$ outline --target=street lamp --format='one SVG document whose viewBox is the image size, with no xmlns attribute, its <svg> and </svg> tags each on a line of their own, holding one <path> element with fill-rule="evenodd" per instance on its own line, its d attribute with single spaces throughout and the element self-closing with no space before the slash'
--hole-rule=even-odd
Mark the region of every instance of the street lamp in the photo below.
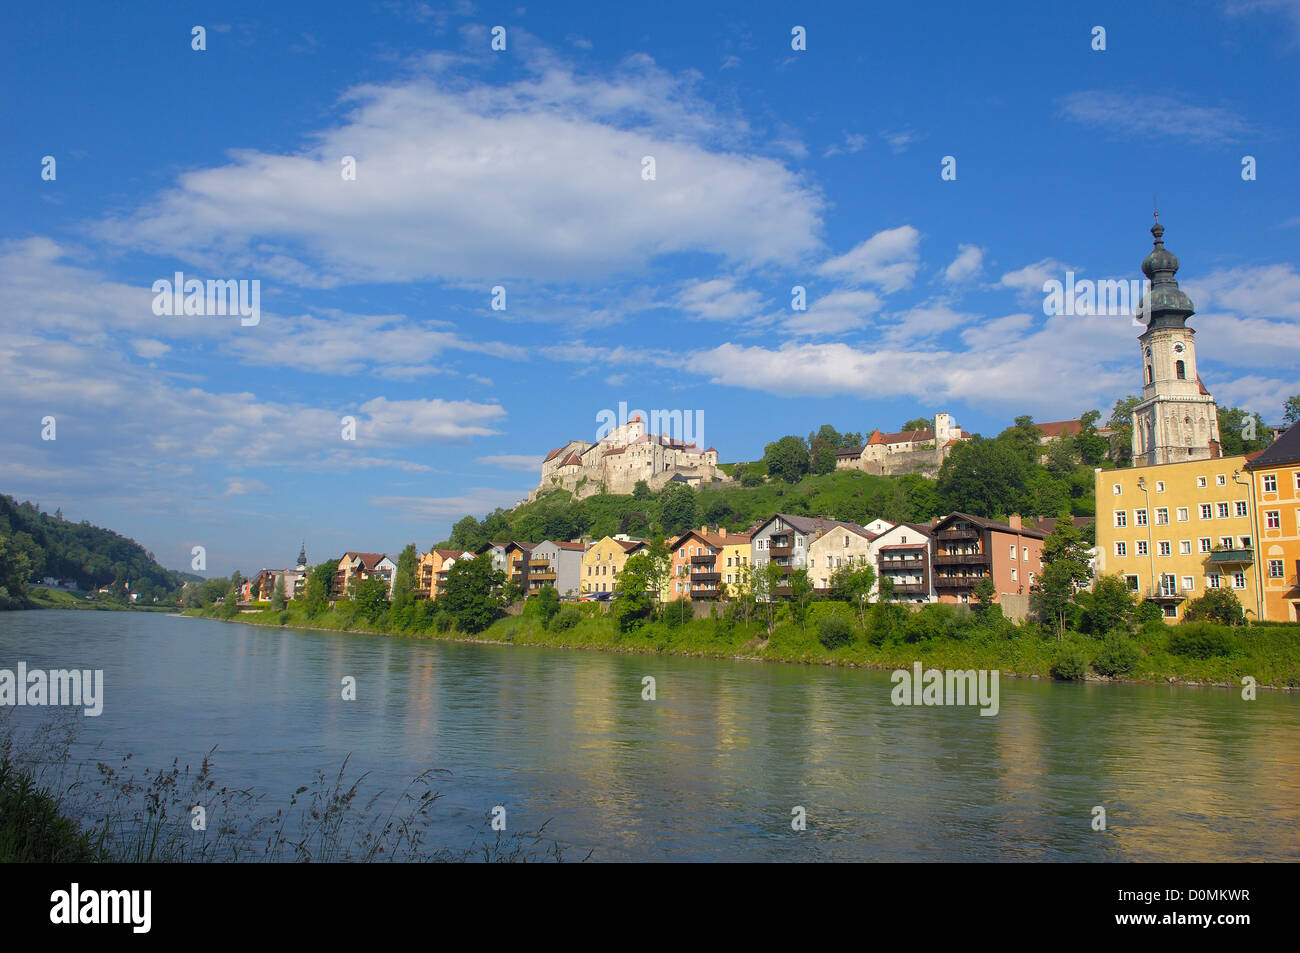
<svg viewBox="0 0 1300 953">
<path fill-rule="evenodd" d="M 1252 532 L 1252 556 L 1251 565 L 1256 573 L 1257 607 L 1256 616 L 1257 620 L 1263 620 L 1263 596 L 1262 591 L 1264 578 L 1257 547 L 1260 541 L 1257 522 L 1257 508 L 1253 497 L 1254 477 L 1250 476 L 1247 483 L 1243 484 L 1240 468 L 1234 470 L 1233 477 L 1234 483 L 1247 486 L 1250 511 L 1250 524 Z"/>
</svg>

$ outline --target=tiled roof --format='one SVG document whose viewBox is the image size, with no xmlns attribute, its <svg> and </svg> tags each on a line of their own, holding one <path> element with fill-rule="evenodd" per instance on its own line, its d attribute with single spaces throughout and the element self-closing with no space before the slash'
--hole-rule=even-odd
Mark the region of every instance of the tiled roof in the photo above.
<svg viewBox="0 0 1300 953">
<path fill-rule="evenodd" d="M 959 512 L 955 512 L 940 519 L 932 531 L 955 518 L 968 521 L 981 528 L 1008 533 L 1016 533 L 1033 538 L 1045 538 L 1048 534 L 1040 529 L 1036 529 L 1028 523 L 1024 524 L 1020 530 L 1015 529 L 1008 524 L 997 521 Z"/>
<path fill-rule="evenodd" d="M 553 542 L 551 544 L 562 550 L 585 552 L 588 547 L 587 544 L 579 542 Z"/>
<path fill-rule="evenodd" d="M 580 456 L 575 452 L 571 451 L 563 460 L 559 466 L 581 466 L 582 462 Z"/>
<path fill-rule="evenodd" d="M 1247 464 L 1247 468 L 1252 470 L 1300 463 L 1300 423 L 1296 423 L 1282 434 L 1267 448 Z"/>
<path fill-rule="evenodd" d="M 1035 425 L 1044 437 L 1059 438 L 1064 434 L 1077 435 L 1082 428 L 1081 419 L 1070 420 L 1053 422 L 1037 423 Z"/>
<path fill-rule="evenodd" d="M 858 446 L 836 449 L 835 453 L 835 457 L 859 457 L 864 449 L 864 446 L 860 445 Z"/>
</svg>

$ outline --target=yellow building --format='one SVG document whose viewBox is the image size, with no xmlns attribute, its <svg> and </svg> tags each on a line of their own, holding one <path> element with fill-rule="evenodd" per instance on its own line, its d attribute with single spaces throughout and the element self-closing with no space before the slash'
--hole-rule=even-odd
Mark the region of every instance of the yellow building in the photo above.
<svg viewBox="0 0 1300 953">
<path fill-rule="evenodd" d="M 1262 618 L 1268 621 L 1300 621 L 1300 423 L 1283 434 L 1269 447 L 1253 458 L 1246 468 L 1251 478 L 1256 529 L 1259 577 L 1262 581 Z"/>
<path fill-rule="evenodd" d="M 585 595 L 600 592 L 614 592 L 617 577 L 629 557 L 643 550 L 646 544 L 643 540 L 606 536 L 588 548 L 582 555 L 580 571 L 580 592 Z"/>
<path fill-rule="evenodd" d="M 1230 588 L 1254 620 L 1261 617 L 1249 478 L 1243 471 L 1247 459 L 1241 455 L 1133 468 L 1095 471 L 1097 574 L 1120 574 L 1139 597 L 1160 603 L 1168 622 L 1182 619 L 1189 601 L 1200 597 L 1210 588 Z"/>
<path fill-rule="evenodd" d="M 722 575 L 721 581 L 726 587 L 728 593 L 734 596 L 743 592 L 748 588 L 747 574 L 743 568 L 750 565 L 752 542 L 751 536 L 738 533 L 725 535 L 719 548 L 719 570 Z"/>
</svg>

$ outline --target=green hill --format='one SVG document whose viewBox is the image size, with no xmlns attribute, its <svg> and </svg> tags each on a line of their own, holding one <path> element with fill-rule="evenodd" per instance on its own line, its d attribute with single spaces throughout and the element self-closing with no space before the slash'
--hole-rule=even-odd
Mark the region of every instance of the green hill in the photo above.
<svg viewBox="0 0 1300 953">
<path fill-rule="evenodd" d="M 0 494 L 0 608 L 20 608 L 31 604 L 28 600 L 30 585 L 48 576 L 61 580 L 73 580 L 81 590 L 92 590 L 115 583 L 117 593 L 124 593 L 127 582 L 141 603 L 174 601 L 185 578 L 183 574 L 164 568 L 138 543 L 115 532 L 91 525 L 88 521 L 74 522 L 63 519 L 61 514 L 41 513 L 35 504 Z"/>
</svg>

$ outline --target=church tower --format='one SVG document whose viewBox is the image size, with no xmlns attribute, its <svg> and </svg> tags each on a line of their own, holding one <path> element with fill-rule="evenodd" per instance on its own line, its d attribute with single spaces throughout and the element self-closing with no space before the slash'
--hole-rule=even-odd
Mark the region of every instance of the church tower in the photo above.
<svg viewBox="0 0 1300 953">
<path fill-rule="evenodd" d="M 1154 248 L 1142 264 L 1142 270 L 1152 284 L 1139 304 L 1138 314 L 1147 318 L 1146 330 L 1139 337 L 1143 371 L 1142 399 L 1133 410 L 1132 443 L 1133 466 L 1145 466 L 1221 457 L 1216 406 L 1198 376 L 1193 329 L 1186 326 L 1186 320 L 1194 313 L 1193 305 L 1174 277 L 1180 261 L 1163 246 L 1164 228 L 1157 218 L 1151 232 L 1154 237 Z"/>
</svg>

